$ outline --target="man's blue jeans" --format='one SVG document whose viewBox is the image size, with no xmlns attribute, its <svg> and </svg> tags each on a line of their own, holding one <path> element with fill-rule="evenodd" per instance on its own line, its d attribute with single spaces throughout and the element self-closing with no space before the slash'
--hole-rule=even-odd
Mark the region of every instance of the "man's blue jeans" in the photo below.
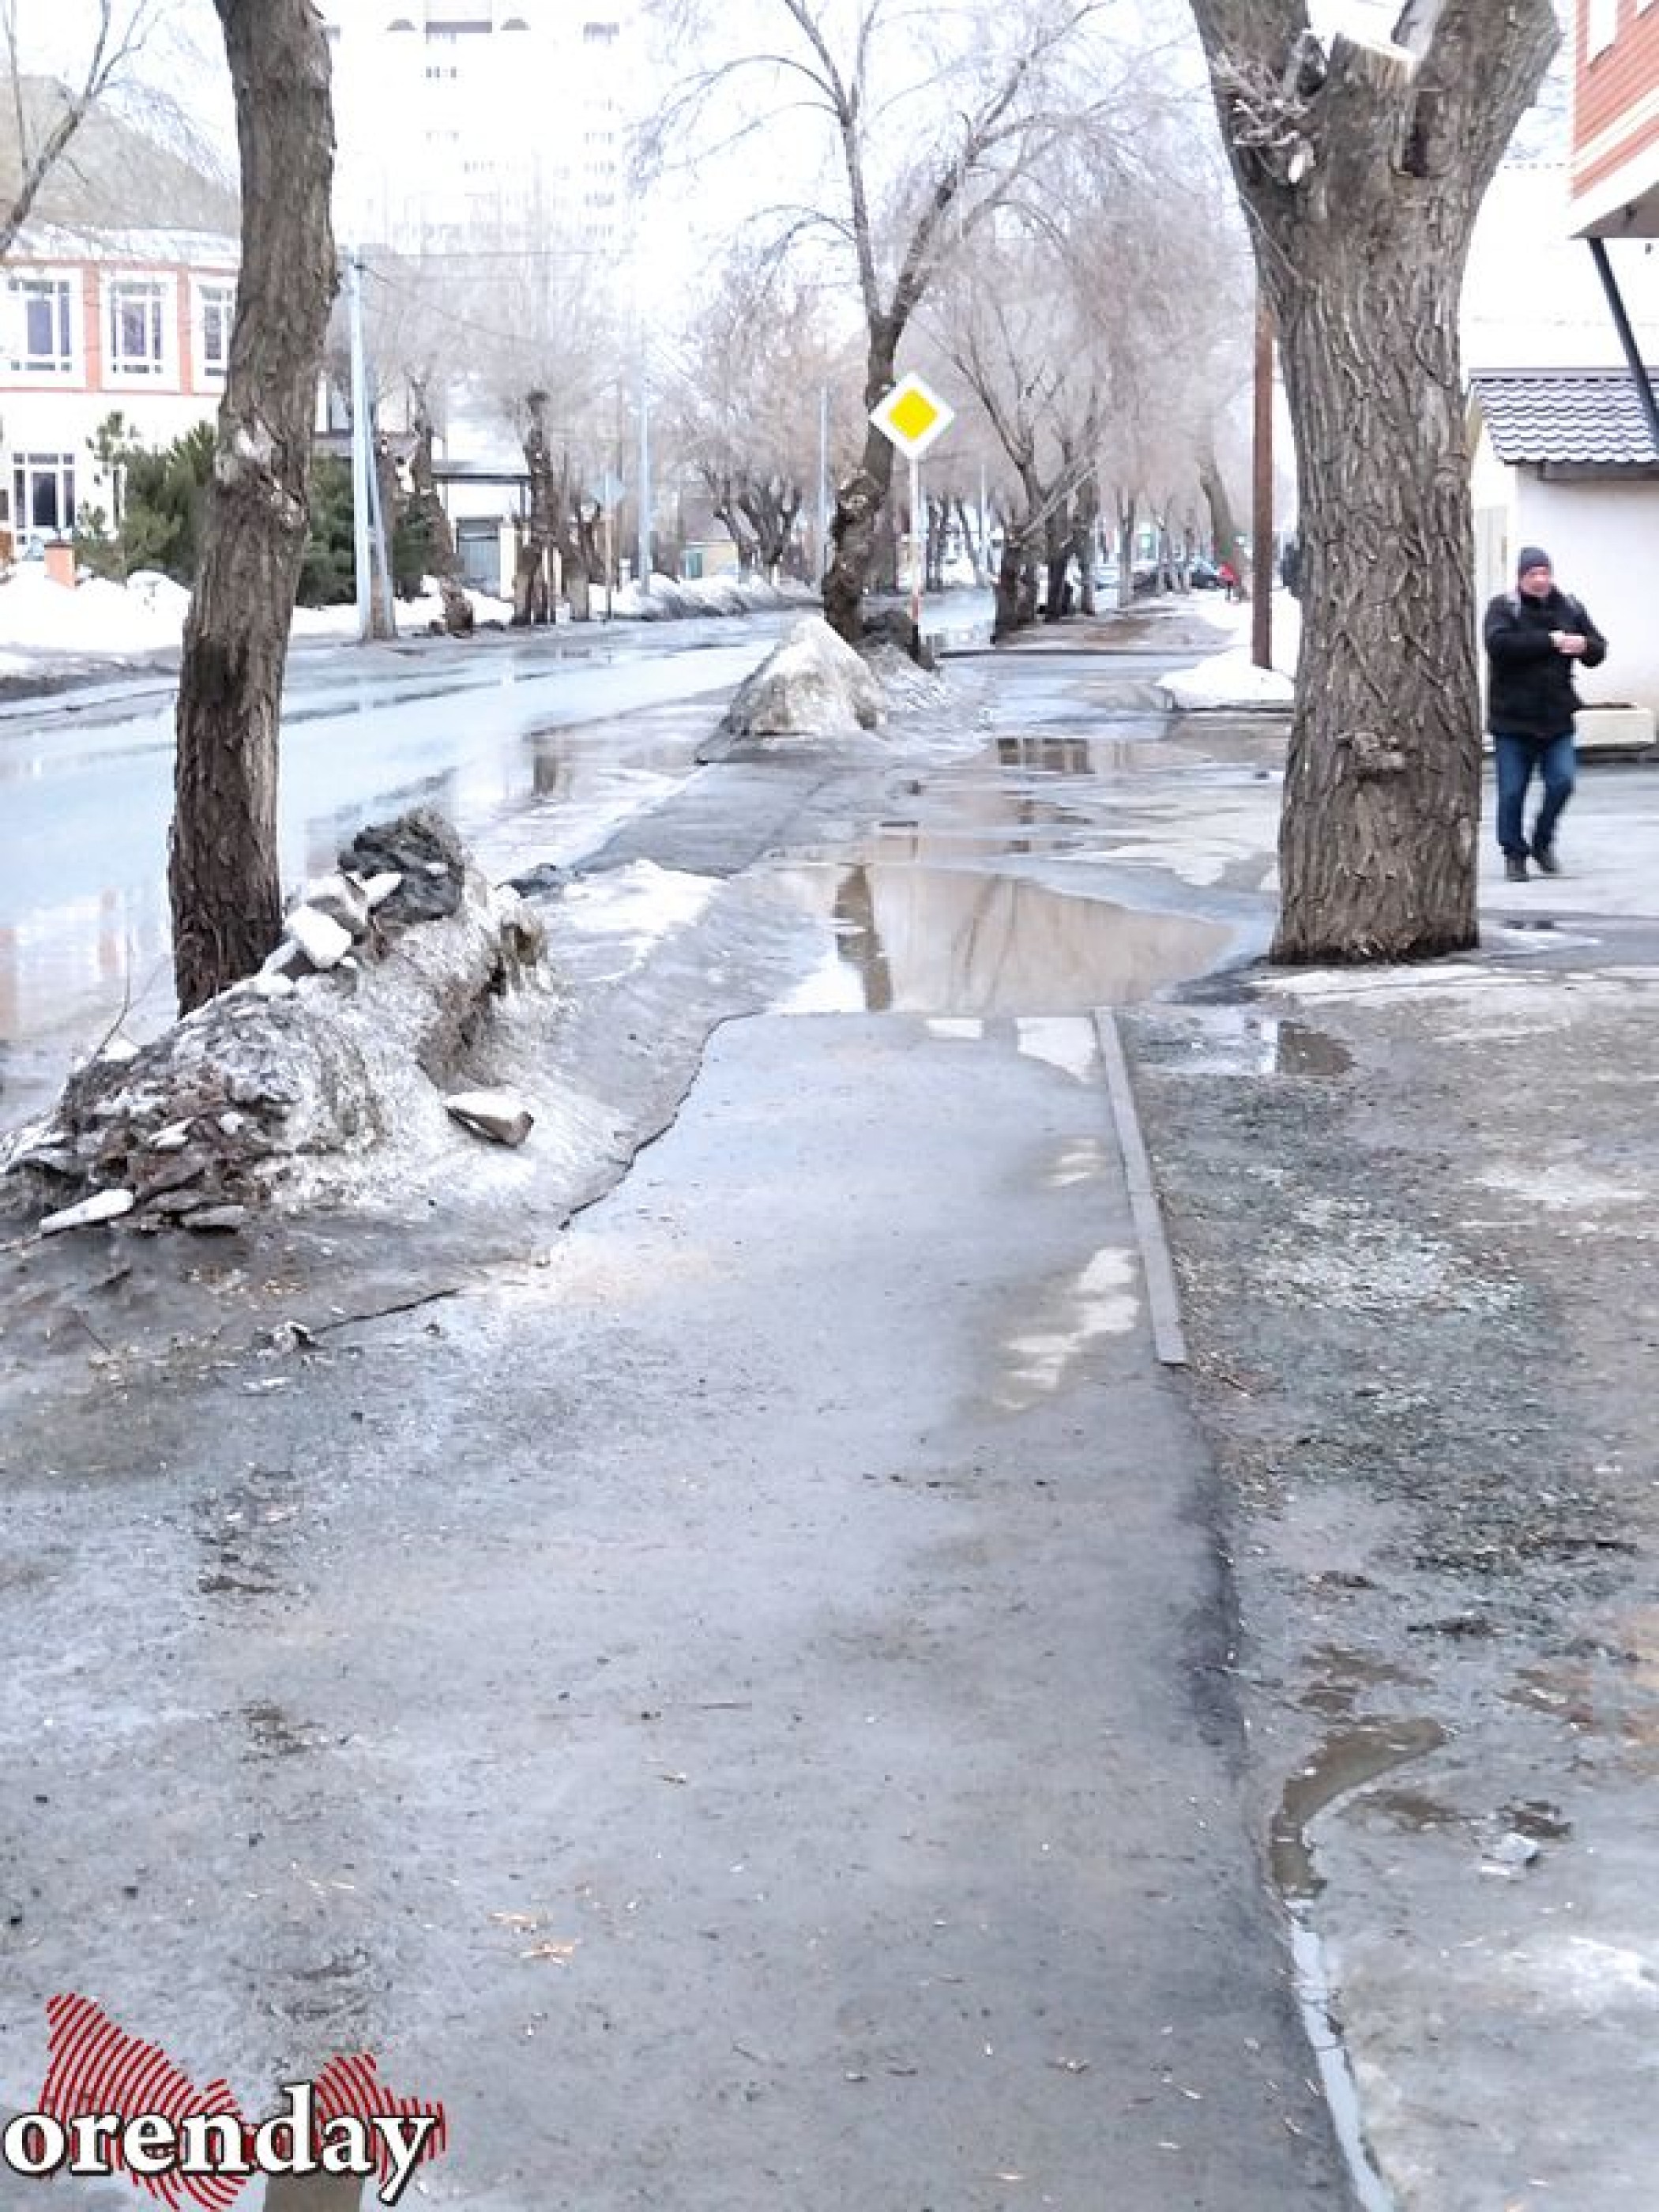
<svg viewBox="0 0 1659 2212">
<path fill-rule="evenodd" d="M 1508 857 L 1525 860 L 1529 850 L 1547 852 L 1553 846 L 1556 825 L 1574 787 L 1576 761 L 1572 733 L 1569 732 L 1550 739 L 1500 734 L 1494 737 L 1498 791 L 1497 831 L 1499 844 Z M 1528 784 L 1535 769 L 1540 775 L 1544 794 L 1529 845 L 1524 827 L 1524 806 Z"/>
</svg>

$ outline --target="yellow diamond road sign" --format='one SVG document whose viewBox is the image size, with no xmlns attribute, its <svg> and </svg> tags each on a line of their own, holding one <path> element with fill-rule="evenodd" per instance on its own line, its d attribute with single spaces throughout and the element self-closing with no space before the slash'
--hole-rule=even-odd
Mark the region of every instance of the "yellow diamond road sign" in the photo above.
<svg viewBox="0 0 1659 2212">
<path fill-rule="evenodd" d="M 913 459 L 920 459 L 955 419 L 954 410 L 919 377 L 911 374 L 896 384 L 871 412 L 870 419 L 900 452 Z"/>
</svg>

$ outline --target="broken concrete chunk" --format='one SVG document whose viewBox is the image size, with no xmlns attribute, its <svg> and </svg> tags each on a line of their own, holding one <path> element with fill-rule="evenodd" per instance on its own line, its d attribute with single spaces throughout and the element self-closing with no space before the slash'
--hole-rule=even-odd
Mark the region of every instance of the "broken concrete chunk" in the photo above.
<svg viewBox="0 0 1659 2212">
<path fill-rule="evenodd" d="M 451 1116 L 475 1133 L 509 1147 L 522 1145 L 533 1125 L 534 1115 L 514 1094 L 500 1090 L 480 1090 L 448 1095 L 443 1102 Z"/>
<path fill-rule="evenodd" d="M 106 1041 L 95 1056 L 98 1061 L 110 1065 L 125 1065 L 137 1059 L 139 1054 L 140 1048 L 125 1036 L 116 1035 Z"/>
<path fill-rule="evenodd" d="M 371 911 L 381 905 L 398 890 L 404 879 L 400 871 L 386 871 L 371 876 L 362 883 L 363 892 Z"/>
<path fill-rule="evenodd" d="M 332 917 L 301 903 L 289 913 L 284 922 L 284 933 L 317 969 L 325 970 L 337 966 L 350 951 L 353 939 L 349 931 Z"/>
<path fill-rule="evenodd" d="M 417 921 L 447 917 L 461 905 L 466 854 L 453 826 L 434 811 L 424 808 L 364 830 L 338 856 L 341 869 L 368 882 L 391 872 L 401 876 L 400 884 L 376 903 L 385 903 L 387 921 L 401 927 Z"/>
<path fill-rule="evenodd" d="M 301 904 L 341 924 L 355 940 L 367 933 L 371 908 L 361 880 L 338 869 L 307 883 Z"/>
<path fill-rule="evenodd" d="M 173 1122 L 158 1131 L 146 1140 L 145 1149 L 154 1152 L 169 1152 L 183 1150 L 189 1141 L 192 1129 L 192 1122 L 187 1119 Z"/>
<path fill-rule="evenodd" d="M 126 1188 L 101 1190 L 70 1206 L 44 1217 L 39 1225 L 40 1234 L 46 1236 L 114 1220 L 131 1212 L 136 1203 L 134 1193 Z"/>
<path fill-rule="evenodd" d="M 200 1188 L 180 1188 L 162 1190 L 144 1200 L 144 1211 L 147 1215 L 162 1217 L 178 1217 L 204 1209 L 214 1202 L 210 1194 Z"/>
<path fill-rule="evenodd" d="M 1486 1854 L 1487 1865 L 1512 1872 L 1518 1872 L 1533 1864 L 1540 1856 L 1540 1847 L 1535 1841 L 1516 1832 L 1510 1832 L 1503 1836 Z"/>
<path fill-rule="evenodd" d="M 285 940 L 268 956 L 258 971 L 261 977 L 286 976 L 292 981 L 293 971 L 302 967 L 305 962 L 305 955 L 297 943 Z"/>
<path fill-rule="evenodd" d="M 237 1203 L 204 1206 L 188 1212 L 182 1218 L 182 1226 L 193 1232 L 228 1232 L 243 1228 L 249 1218 L 249 1209 Z"/>
<path fill-rule="evenodd" d="M 292 995 L 296 988 L 292 975 L 267 969 L 251 980 L 247 987 L 253 994 L 264 1000 L 271 1000 Z"/>
</svg>

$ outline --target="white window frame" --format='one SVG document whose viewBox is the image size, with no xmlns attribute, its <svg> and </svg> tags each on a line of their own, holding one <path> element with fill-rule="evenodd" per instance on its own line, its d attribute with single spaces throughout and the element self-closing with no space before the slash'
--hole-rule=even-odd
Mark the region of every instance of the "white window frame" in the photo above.
<svg viewBox="0 0 1659 2212">
<path fill-rule="evenodd" d="M 65 381 L 78 380 L 81 367 L 80 287 L 73 271 L 43 269 L 15 271 L 6 279 L 16 349 L 10 359 L 11 372 L 19 377 Z M 59 343 L 50 355 L 31 355 L 27 338 L 28 295 L 49 289 L 58 295 L 54 303 Z"/>
<path fill-rule="evenodd" d="M 199 381 L 222 384 L 228 373 L 237 286 L 235 278 L 195 278 L 192 326 L 196 370 Z M 210 357 L 208 343 L 210 308 L 217 308 L 222 315 L 222 354 L 218 359 Z"/>
<path fill-rule="evenodd" d="M 149 385 L 177 380 L 174 286 L 171 277 L 149 273 L 112 275 L 105 278 L 102 301 L 106 378 L 110 385 Z M 143 356 L 128 355 L 120 345 L 121 318 L 137 301 L 133 295 L 142 295 L 153 350 Z"/>
<path fill-rule="evenodd" d="M 71 453 L 50 452 L 31 453 L 18 452 L 12 456 L 13 503 L 15 518 L 14 533 L 18 542 L 27 541 L 52 526 L 37 523 L 33 516 L 33 478 L 48 473 L 55 478 L 59 520 L 55 528 L 64 536 L 73 532 L 76 508 L 76 456 Z"/>
</svg>

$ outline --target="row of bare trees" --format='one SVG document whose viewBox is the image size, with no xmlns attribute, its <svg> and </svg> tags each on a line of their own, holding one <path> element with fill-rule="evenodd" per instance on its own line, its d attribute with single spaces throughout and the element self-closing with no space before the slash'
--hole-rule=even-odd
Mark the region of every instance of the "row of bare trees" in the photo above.
<svg viewBox="0 0 1659 2212">
<path fill-rule="evenodd" d="M 1299 471 L 1305 640 L 1283 831 L 1283 957 L 1403 957 L 1472 942 L 1479 756 L 1456 292 L 1480 198 L 1559 36 L 1547 0 L 1407 0 L 1389 40 L 1316 36 L 1297 0 L 1192 0 L 1224 146 L 1281 337 Z M 660 118 L 665 149 L 697 124 L 820 136 L 817 176 L 771 223 L 774 252 L 816 240 L 824 270 L 839 264 L 864 380 L 852 435 L 924 333 L 969 386 L 1015 491 L 1010 538 L 1054 563 L 1086 501 L 1109 485 L 1116 507 L 1180 470 L 1218 483 L 1217 366 L 1173 309 L 1204 283 L 1135 269 L 1171 227 L 1135 209 L 1165 91 L 1146 33 L 1117 43 L 1095 0 L 919 13 L 891 0 L 757 0 L 746 12 L 704 0 L 659 0 L 699 56 Z M 277 701 L 307 504 L 312 386 L 335 275 L 327 210 L 331 139 L 327 51 L 311 0 L 215 0 L 235 99 L 243 178 L 243 269 L 202 574 L 185 641 L 173 876 L 180 998 L 188 1006 L 245 968 L 276 931 L 274 798 Z M 577 574 L 593 556 L 573 419 L 614 383 L 615 336 L 603 287 L 531 254 L 488 276 L 489 348 L 471 349 L 471 379 L 520 422 L 533 485 L 530 551 L 543 557 L 559 533 Z M 892 481 L 892 449 L 867 429 L 839 478 L 823 604 L 835 627 L 853 637 Z M 766 555 L 802 499 L 799 459 L 758 439 L 739 469 L 704 422 L 711 487 Z M 1156 422 L 1185 447 L 1114 465 L 1112 436 Z M 435 390 L 435 340 L 414 349 L 421 389 Z M 15 233 L 35 187 L 26 161 L 8 218 Z M 775 275 L 750 288 L 763 313 Z M 468 319 L 450 300 L 428 319 Z"/>
</svg>

